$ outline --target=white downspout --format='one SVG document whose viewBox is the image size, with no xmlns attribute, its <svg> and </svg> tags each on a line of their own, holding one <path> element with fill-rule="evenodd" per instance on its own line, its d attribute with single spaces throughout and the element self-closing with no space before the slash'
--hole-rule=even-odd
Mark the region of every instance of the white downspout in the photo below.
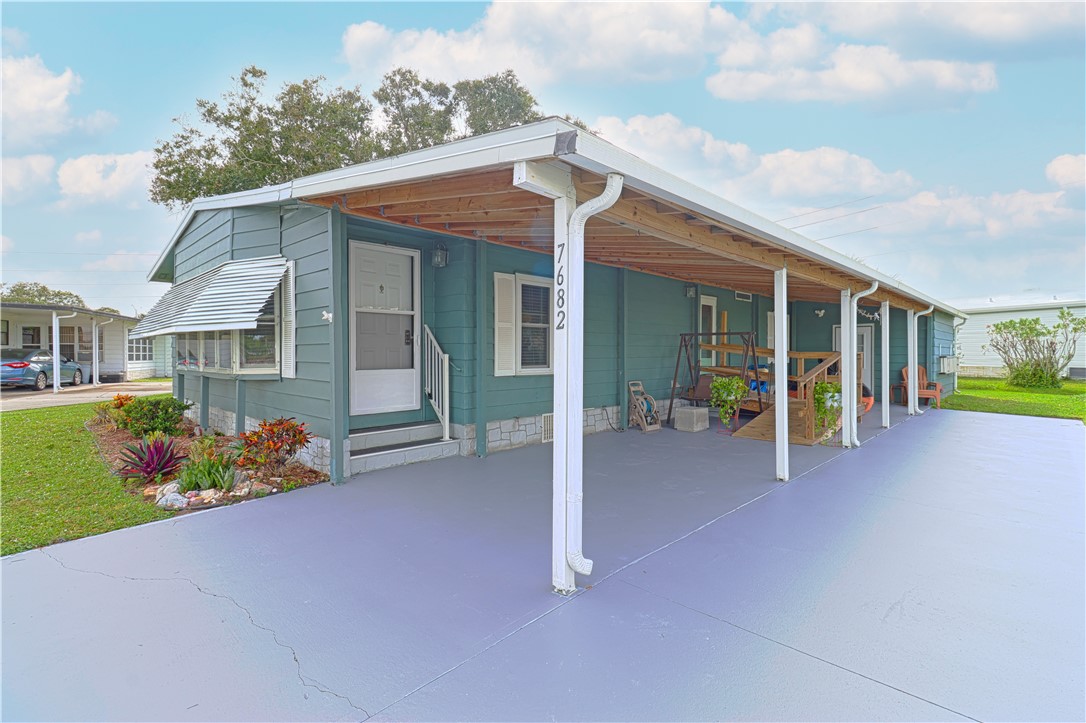
<svg viewBox="0 0 1086 723">
<path fill-rule="evenodd" d="M 888 301 L 883 301 L 880 309 L 881 331 L 881 347 L 880 352 L 881 366 L 881 399 L 882 427 L 890 428 L 890 391 L 891 387 L 890 380 L 890 341 L 889 337 L 890 331 L 890 306 Z"/>
<path fill-rule="evenodd" d="M 915 320 L 916 312 L 910 308 L 907 312 L 907 343 L 906 368 L 907 372 L 906 379 L 907 394 L 906 399 L 907 412 L 909 416 L 915 415 L 914 395 L 918 375 L 915 368 L 916 362 L 916 337 L 917 327 Z"/>
<path fill-rule="evenodd" d="M 912 321 L 912 331 L 913 347 L 911 355 L 909 387 L 911 392 L 912 409 L 909 414 L 923 414 L 923 411 L 919 408 L 918 383 L 919 349 L 918 326 L 918 318 L 929 314 L 934 310 L 934 305 L 930 305 L 925 311 L 914 314 Z"/>
<path fill-rule="evenodd" d="M 569 315 L 568 358 L 572 365 L 568 379 L 572 392 L 567 399 L 567 507 L 566 530 L 567 543 L 566 556 L 570 568 L 578 574 L 590 575 L 593 565 L 592 561 L 584 557 L 582 549 L 583 514 L 583 363 L 584 229 L 588 218 L 610 207 L 619 199 L 625 179 L 621 174 L 609 173 L 605 189 L 600 196 L 585 202 L 573 211 L 569 224 L 569 291 L 566 305 Z"/>
<path fill-rule="evenodd" d="M 59 343 L 59 320 L 70 318 L 77 316 L 77 312 L 65 315 L 58 315 L 56 311 L 52 311 L 52 340 L 53 370 L 53 394 L 59 393 L 61 389 L 60 378 Z"/>
<path fill-rule="evenodd" d="M 93 374 L 93 384 L 96 388 L 101 385 L 99 380 L 100 372 L 99 359 L 100 355 L 98 329 L 102 326 L 112 323 L 116 319 L 111 318 L 99 325 L 96 318 L 94 319 L 93 340 L 93 358 L 92 362 Z M 127 360 L 127 341 L 126 339 L 123 348 L 123 359 Z"/>
<path fill-rule="evenodd" d="M 952 350 L 956 358 L 958 355 L 957 337 L 959 329 L 967 322 L 967 318 L 960 319 L 960 324 L 954 324 L 953 327 Z M 960 368 L 959 370 L 955 364 L 953 391 L 955 394 L 958 390 L 958 381 L 960 374 Z"/>
<path fill-rule="evenodd" d="M 855 294 L 851 300 L 851 311 L 849 320 L 851 345 L 853 352 L 853 360 L 856 355 L 855 350 L 858 344 L 856 319 L 859 299 L 874 293 L 879 288 L 879 283 L 876 279 L 868 290 Z M 853 446 L 859 447 L 860 443 L 857 430 L 858 426 L 855 398 L 853 398 L 853 403 L 848 412 L 852 418 L 850 426 L 852 435 Z M 856 390 L 858 375 L 858 371 L 854 366 L 849 380 L 851 389 Z M 870 364 L 871 359 L 864 359 L 865 365 Z"/>
</svg>

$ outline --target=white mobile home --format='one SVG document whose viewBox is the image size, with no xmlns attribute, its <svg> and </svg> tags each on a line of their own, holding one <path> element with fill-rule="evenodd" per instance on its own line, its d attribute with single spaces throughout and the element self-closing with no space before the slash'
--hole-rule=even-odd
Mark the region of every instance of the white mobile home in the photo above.
<svg viewBox="0 0 1086 723">
<path fill-rule="evenodd" d="M 969 316 L 958 332 L 958 340 L 960 347 L 960 373 L 964 376 L 1002 376 L 1005 371 L 1003 363 L 999 356 L 989 348 L 988 327 L 999 322 L 1013 319 L 1038 318 L 1046 325 L 1051 326 L 1058 321 L 1060 310 L 1066 308 L 1079 317 L 1086 317 L 1086 301 L 1080 299 L 1068 301 L 1054 300 L 1038 302 L 1002 302 L 994 301 L 984 305 L 962 306 L 962 311 Z M 1067 375 L 1073 378 L 1086 378 L 1086 340 L 1080 340 L 1077 350 L 1066 371 Z"/>
<path fill-rule="evenodd" d="M 4 303 L 0 309 L 0 348 L 40 348 L 53 349 L 52 330 L 53 312 L 57 314 L 59 322 L 59 344 L 56 351 L 80 363 L 85 369 L 86 381 L 119 382 L 142 378 L 172 376 L 173 362 L 172 339 L 164 337 L 153 339 L 130 339 L 129 334 L 139 321 L 135 318 L 112 313 L 74 307 L 20 303 Z M 93 379 L 95 329 L 97 333 L 98 379 Z"/>
</svg>

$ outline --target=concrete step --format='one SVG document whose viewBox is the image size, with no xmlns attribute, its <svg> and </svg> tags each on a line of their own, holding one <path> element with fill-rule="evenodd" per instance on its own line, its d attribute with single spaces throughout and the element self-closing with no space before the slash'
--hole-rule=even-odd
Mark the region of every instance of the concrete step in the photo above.
<svg viewBox="0 0 1086 723">
<path fill-rule="evenodd" d="M 359 451 L 410 443 L 438 440 L 442 437 L 442 427 L 440 423 L 435 422 L 394 426 L 354 432 L 350 436 L 350 447 L 352 454 Z"/>
<path fill-rule="evenodd" d="M 351 451 L 351 474 L 358 474 L 398 466 L 450 457 L 458 456 L 460 451 L 459 440 L 407 442 L 380 447 Z"/>
</svg>

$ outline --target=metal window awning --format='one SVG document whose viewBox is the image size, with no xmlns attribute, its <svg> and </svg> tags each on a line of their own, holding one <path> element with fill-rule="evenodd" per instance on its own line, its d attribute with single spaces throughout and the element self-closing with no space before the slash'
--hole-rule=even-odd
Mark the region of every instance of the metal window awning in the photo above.
<svg viewBox="0 0 1086 723">
<path fill-rule="evenodd" d="M 230 261 L 191 279 L 175 285 L 162 297 L 132 331 L 131 338 L 137 338 L 190 332 L 245 329 L 253 329 L 264 305 L 275 290 L 288 267 L 288 261 L 280 255 L 239 261 Z"/>
</svg>

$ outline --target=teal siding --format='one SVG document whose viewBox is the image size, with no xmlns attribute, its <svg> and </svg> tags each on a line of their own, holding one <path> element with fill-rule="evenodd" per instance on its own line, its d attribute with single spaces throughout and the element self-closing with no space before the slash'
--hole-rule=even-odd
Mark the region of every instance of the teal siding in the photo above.
<svg viewBox="0 0 1086 723">
<path fill-rule="evenodd" d="M 934 312 L 931 326 L 932 330 L 932 338 L 931 355 L 928 365 L 929 379 L 941 383 L 944 388 L 944 392 L 948 394 L 954 389 L 955 381 L 955 375 L 938 373 L 940 356 L 955 356 L 955 344 L 953 323 L 955 318 L 944 312 Z"/>
<path fill-rule="evenodd" d="M 225 209 L 214 211 L 201 211 L 196 213 L 184 234 L 178 240 L 174 253 L 174 282 L 179 283 L 211 269 L 231 259 L 231 237 L 232 209 Z"/>
<path fill-rule="evenodd" d="M 276 207 L 249 207 L 233 209 L 232 260 L 241 260 L 279 254 L 280 244 L 280 209 Z"/>
</svg>

